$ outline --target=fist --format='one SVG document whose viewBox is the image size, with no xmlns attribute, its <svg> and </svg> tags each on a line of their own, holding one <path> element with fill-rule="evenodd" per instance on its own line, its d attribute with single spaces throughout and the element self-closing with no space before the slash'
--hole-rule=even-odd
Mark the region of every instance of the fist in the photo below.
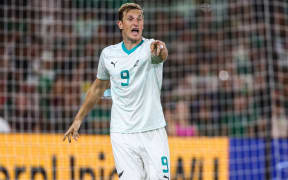
<svg viewBox="0 0 288 180">
<path fill-rule="evenodd" d="M 150 47 L 151 51 L 151 54 L 155 56 L 160 56 L 163 50 L 164 51 L 166 48 L 166 46 L 164 42 L 157 40 L 155 40 L 155 41 L 151 43 Z"/>
</svg>

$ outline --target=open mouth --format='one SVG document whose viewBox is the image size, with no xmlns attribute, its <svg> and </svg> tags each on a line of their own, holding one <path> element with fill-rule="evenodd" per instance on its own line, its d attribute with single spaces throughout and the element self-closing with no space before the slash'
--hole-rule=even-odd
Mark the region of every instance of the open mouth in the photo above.
<svg viewBox="0 0 288 180">
<path fill-rule="evenodd" d="M 135 28 L 134 27 L 131 31 L 133 35 L 138 35 L 139 31 L 139 29 Z"/>
</svg>

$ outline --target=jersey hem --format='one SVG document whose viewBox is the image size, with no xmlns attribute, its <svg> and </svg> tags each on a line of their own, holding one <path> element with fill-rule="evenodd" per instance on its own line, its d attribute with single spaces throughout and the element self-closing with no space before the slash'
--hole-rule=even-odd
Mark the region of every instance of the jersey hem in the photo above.
<svg viewBox="0 0 288 180">
<path fill-rule="evenodd" d="M 99 78 L 97 75 L 97 79 L 102 80 L 110 80 L 110 78 L 106 79 L 108 78 Z"/>
<path fill-rule="evenodd" d="M 162 128 L 165 128 L 166 127 L 166 123 L 165 125 L 155 128 L 151 128 L 137 131 L 124 131 L 126 132 L 120 131 L 111 131 L 110 129 L 110 133 L 117 133 L 126 134 L 141 133 L 154 130 Z"/>
</svg>

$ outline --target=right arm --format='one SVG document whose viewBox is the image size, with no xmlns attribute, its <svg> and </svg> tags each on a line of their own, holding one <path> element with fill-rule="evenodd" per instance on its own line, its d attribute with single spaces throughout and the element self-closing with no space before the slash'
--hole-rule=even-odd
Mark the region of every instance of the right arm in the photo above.
<svg viewBox="0 0 288 180">
<path fill-rule="evenodd" d="M 104 92 L 109 86 L 109 80 L 101 80 L 97 78 L 88 90 L 86 97 L 77 114 L 76 115 L 74 120 L 72 124 L 65 134 L 64 137 L 63 141 L 65 141 L 66 138 L 68 138 L 68 141 L 71 142 L 71 137 L 73 137 L 76 141 L 79 136 L 78 131 L 82 122 L 84 118 L 94 106 L 100 99 L 102 96 Z"/>
</svg>

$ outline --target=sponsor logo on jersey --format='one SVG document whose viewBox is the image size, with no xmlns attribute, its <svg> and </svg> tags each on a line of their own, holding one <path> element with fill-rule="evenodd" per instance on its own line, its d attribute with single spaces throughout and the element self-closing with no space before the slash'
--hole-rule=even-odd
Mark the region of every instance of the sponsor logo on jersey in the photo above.
<svg viewBox="0 0 288 180">
<path fill-rule="evenodd" d="M 137 66 L 138 65 L 140 60 L 138 59 L 134 65 L 133 68 Z"/>
</svg>

